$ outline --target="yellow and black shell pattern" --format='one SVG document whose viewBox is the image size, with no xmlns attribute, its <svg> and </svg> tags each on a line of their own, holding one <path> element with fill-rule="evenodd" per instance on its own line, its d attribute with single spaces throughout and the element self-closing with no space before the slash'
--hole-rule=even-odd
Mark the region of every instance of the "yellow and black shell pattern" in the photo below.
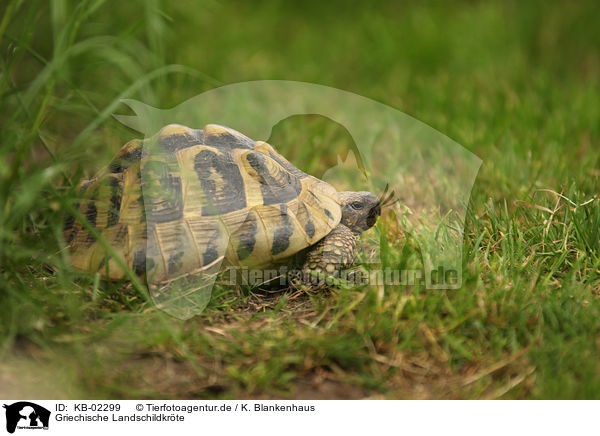
<svg viewBox="0 0 600 436">
<path fill-rule="evenodd" d="M 146 272 L 152 269 L 152 281 L 166 280 L 192 273 L 221 260 L 227 265 L 262 267 L 281 262 L 320 240 L 340 223 L 341 209 L 336 199 L 337 192 L 331 185 L 299 170 L 267 143 L 253 140 L 230 128 L 212 124 L 198 130 L 175 124 L 164 126 L 152 139 L 130 141 L 122 148 L 107 168 L 79 186 L 80 198 L 77 208 L 87 221 L 86 225 L 71 217 L 66 220 L 64 235 L 69 247 L 72 263 L 78 269 L 100 273 L 103 278 L 122 279 L 126 273 L 89 230 L 90 225 L 135 274 L 145 279 Z"/>
</svg>

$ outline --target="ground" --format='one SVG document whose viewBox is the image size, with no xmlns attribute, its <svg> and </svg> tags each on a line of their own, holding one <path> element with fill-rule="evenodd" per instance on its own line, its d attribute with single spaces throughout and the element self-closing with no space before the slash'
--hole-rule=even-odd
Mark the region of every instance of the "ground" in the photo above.
<svg viewBox="0 0 600 436">
<path fill-rule="evenodd" d="M 600 398 L 600 122 L 600 9 L 596 3 L 533 2 L 381 3 L 349 7 L 339 2 L 245 4 L 232 2 L 183 3 L 83 1 L 9 1 L 0 22 L 0 156 L 0 398 Z M 385 103 L 421 120 L 478 155 L 484 161 L 472 192 L 464 234 L 463 285 L 459 290 L 431 291 L 418 286 L 337 288 L 316 294 L 281 291 L 270 294 L 248 289 L 217 289 L 205 311 L 187 322 L 174 319 L 155 309 L 130 283 L 103 283 L 93 276 L 69 271 L 61 231 L 65 215 L 77 194 L 71 186 L 99 170 L 125 142 L 140 135 L 119 124 L 110 115 L 129 112 L 118 100 L 131 97 L 165 109 L 218 85 L 258 79 L 300 80 L 344 89 Z M 307 172 L 318 175 L 336 161 L 314 150 L 334 150 L 349 140 L 341 127 L 318 117 L 298 117 L 279 124 L 270 140 L 286 157 Z M 399 227 L 379 225 L 372 231 L 384 241 L 391 264 L 408 268 L 420 265 L 418 246 Z M 404 188 L 409 192 L 419 189 L 417 179 Z"/>
</svg>

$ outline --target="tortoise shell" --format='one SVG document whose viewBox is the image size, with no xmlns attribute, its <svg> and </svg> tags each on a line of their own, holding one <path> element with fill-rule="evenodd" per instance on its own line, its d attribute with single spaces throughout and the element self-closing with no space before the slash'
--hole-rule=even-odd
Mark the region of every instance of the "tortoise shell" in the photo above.
<svg viewBox="0 0 600 436">
<path fill-rule="evenodd" d="M 151 270 L 153 280 L 163 280 L 192 273 L 221 259 L 228 265 L 260 267 L 281 262 L 320 240 L 340 223 L 341 209 L 336 199 L 337 191 L 331 185 L 299 170 L 267 143 L 253 140 L 232 129 L 212 124 L 198 130 L 173 124 L 164 127 L 152 138 L 131 141 L 123 147 L 108 166 L 89 181 L 82 182 L 79 188 L 81 200 L 76 207 L 103 238 L 138 276 L 142 277 Z M 100 273 L 104 278 L 119 279 L 125 277 L 125 272 L 81 222 L 71 217 L 66 222 L 64 236 L 70 248 L 72 263 L 76 268 Z"/>
</svg>

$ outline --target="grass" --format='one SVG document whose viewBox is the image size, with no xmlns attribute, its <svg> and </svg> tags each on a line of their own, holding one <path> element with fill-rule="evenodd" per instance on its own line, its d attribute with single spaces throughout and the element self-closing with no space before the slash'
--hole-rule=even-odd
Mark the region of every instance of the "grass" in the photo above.
<svg viewBox="0 0 600 436">
<path fill-rule="evenodd" d="M 0 397 L 91 398 L 594 398 L 600 398 L 600 208 L 598 193 L 600 170 L 600 8 L 593 2 L 564 5 L 557 2 L 493 2 L 377 4 L 355 8 L 332 2 L 299 6 L 274 2 L 253 6 L 243 3 L 164 4 L 160 2 L 54 1 L 7 1 L 0 26 Z M 432 292 L 417 286 L 340 289 L 314 295 L 266 294 L 244 289 L 218 289 L 203 313 L 183 323 L 154 309 L 142 292 L 126 282 L 103 284 L 94 277 L 69 271 L 61 233 L 64 217 L 76 196 L 73 186 L 102 167 L 125 142 L 137 135 L 111 118 L 113 112 L 127 113 L 119 98 L 135 98 L 160 107 L 170 107 L 217 85 L 257 79 L 303 80 L 349 90 L 397 108 L 441 131 L 484 160 L 472 193 L 465 230 L 462 289 Z M 314 158 L 312 146 L 347 142 L 344 129 L 318 117 L 294 117 L 276 127 L 271 142 L 297 165 L 317 176 L 329 166 L 329 157 Z M 380 226 L 389 263 L 407 268 L 417 267 L 421 259 L 416 244 L 395 225 Z"/>
</svg>

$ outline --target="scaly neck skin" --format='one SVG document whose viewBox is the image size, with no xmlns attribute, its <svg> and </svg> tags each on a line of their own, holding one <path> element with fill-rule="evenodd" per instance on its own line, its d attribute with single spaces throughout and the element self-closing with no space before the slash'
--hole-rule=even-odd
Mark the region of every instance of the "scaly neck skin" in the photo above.
<svg viewBox="0 0 600 436">
<path fill-rule="evenodd" d="M 364 230 L 363 230 L 359 228 L 347 226 L 344 224 L 340 223 L 340 225 L 342 225 L 348 228 L 356 238 L 360 237 Z"/>
</svg>

